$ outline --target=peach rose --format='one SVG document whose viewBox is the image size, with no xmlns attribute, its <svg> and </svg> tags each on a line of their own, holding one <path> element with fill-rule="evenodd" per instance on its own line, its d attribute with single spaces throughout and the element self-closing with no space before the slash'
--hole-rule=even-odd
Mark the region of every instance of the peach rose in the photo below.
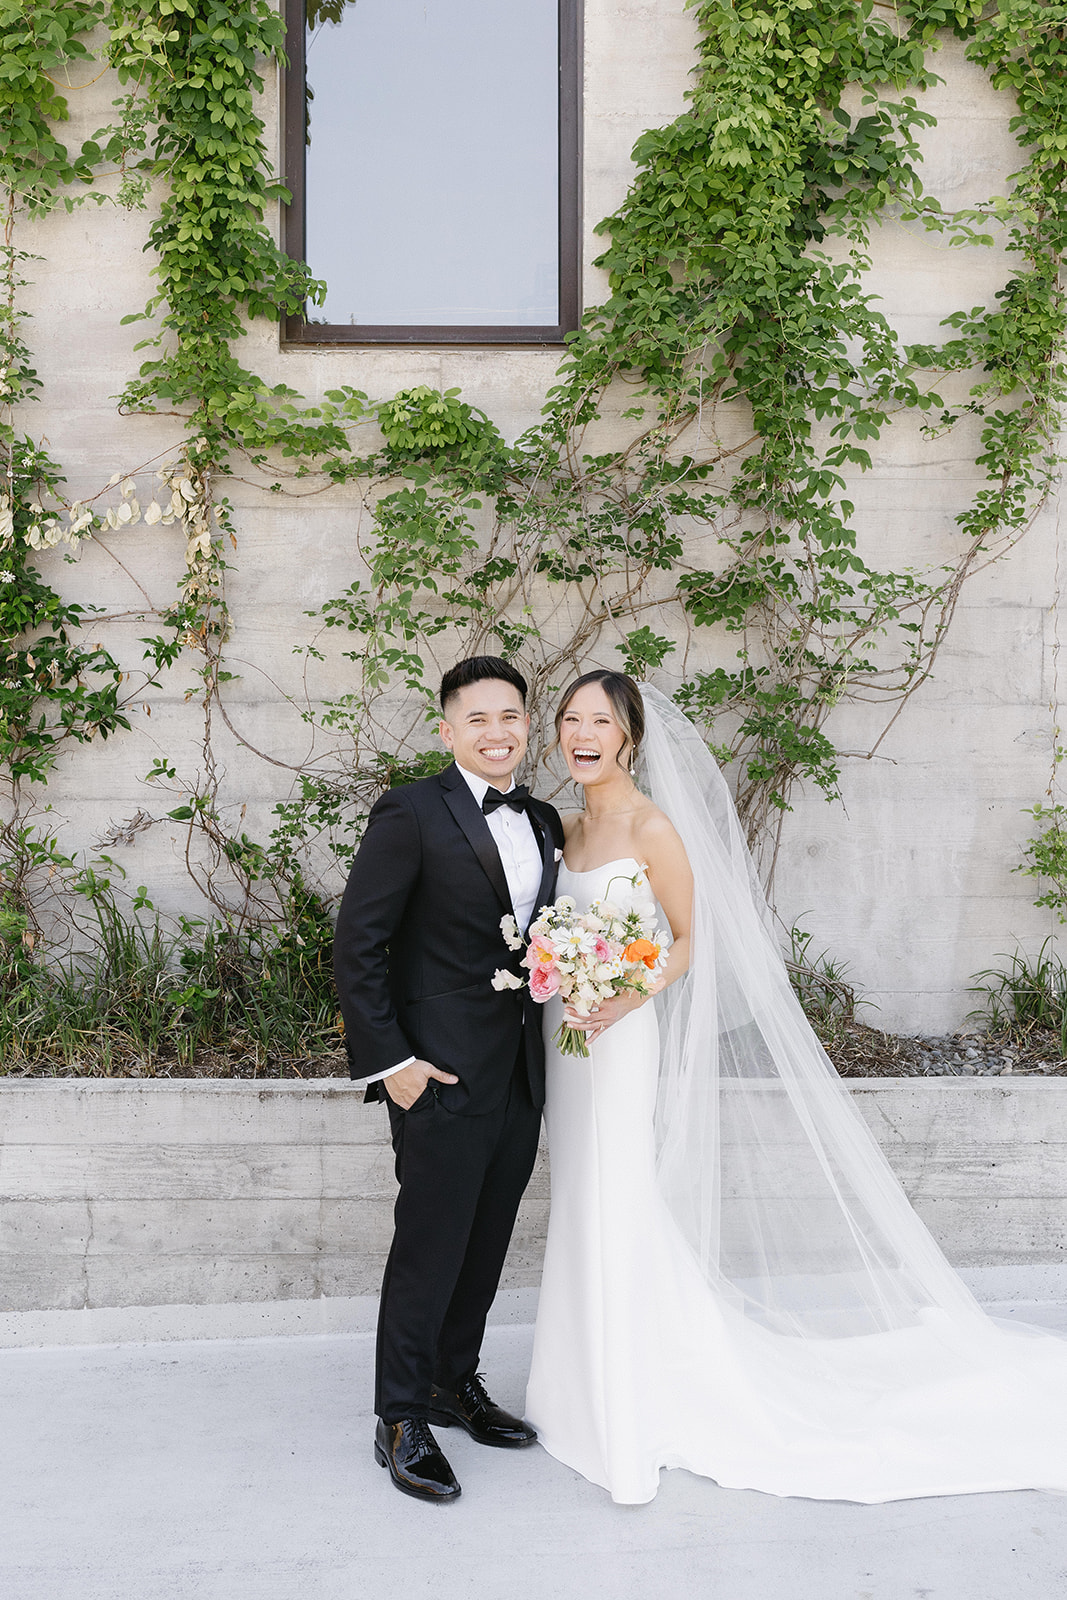
<svg viewBox="0 0 1067 1600">
<path fill-rule="evenodd" d="M 529 984 L 531 994 L 536 1001 L 542 1002 L 546 1001 L 556 994 L 560 986 L 560 975 L 554 968 L 546 966 L 535 966 L 531 973 Z"/>
</svg>

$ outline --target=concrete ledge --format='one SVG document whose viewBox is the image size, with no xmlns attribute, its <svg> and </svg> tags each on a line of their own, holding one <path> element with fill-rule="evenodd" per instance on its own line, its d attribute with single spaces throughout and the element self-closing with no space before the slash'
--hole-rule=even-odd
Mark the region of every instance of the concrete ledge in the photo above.
<svg viewBox="0 0 1067 1600">
<path fill-rule="evenodd" d="M 343 1082 L 265 1083 L 212 1080 L 0 1080 L 0 1314 L 78 1313 L 93 1338 L 110 1339 L 108 1312 L 120 1308 L 230 1307 L 234 1338 L 263 1326 L 255 1307 L 281 1301 L 294 1307 L 285 1331 L 341 1332 L 346 1307 L 376 1293 L 390 1236 L 394 1181 L 384 1113 Z M 915 1205 L 955 1265 L 975 1268 L 1046 1267 L 1067 1262 L 1067 1078 L 1018 1080 L 912 1079 L 851 1081 L 849 1087 Z M 548 1209 L 548 1166 L 543 1153 L 523 1206 L 502 1286 L 509 1291 L 536 1287 Z"/>
<path fill-rule="evenodd" d="M 376 1331 L 378 1295 L 350 1297 L 196 1305 L 135 1306 L 0 1313 L 0 1349 L 45 1348 L 300 1337 L 369 1337 Z M 1067 1266 L 963 1268 L 959 1274 L 976 1298 L 995 1316 L 1067 1330 Z M 500 1289 L 488 1318 L 493 1327 L 529 1327 L 536 1318 L 538 1289 Z"/>
<path fill-rule="evenodd" d="M 133 1306 L 0 1313 L 0 1349 L 271 1338 L 309 1336 L 372 1336 L 376 1330 L 378 1299 L 376 1294 L 367 1296 L 197 1305 Z M 538 1289 L 500 1290 L 490 1313 L 491 1326 L 531 1325 L 536 1317 Z M 1062 1297 L 1067 1301 L 1067 1278 L 1065 1274 Z"/>
</svg>

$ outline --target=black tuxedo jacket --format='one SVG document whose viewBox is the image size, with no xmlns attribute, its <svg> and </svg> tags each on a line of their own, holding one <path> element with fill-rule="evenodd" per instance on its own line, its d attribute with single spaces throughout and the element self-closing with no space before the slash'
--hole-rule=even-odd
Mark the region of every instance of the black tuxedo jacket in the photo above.
<svg viewBox="0 0 1067 1600">
<path fill-rule="evenodd" d="M 505 1094 L 522 1042 L 534 1105 L 544 1102 L 544 1054 L 541 1033 L 542 1010 L 525 991 L 495 991 L 491 980 L 500 966 L 521 974 L 520 952 L 509 952 L 500 930 L 501 917 L 512 910 L 505 874 L 494 839 L 466 781 L 454 765 L 437 775 L 387 792 L 375 804 L 351 871 L 335 930 L 334 965 L 351 1074 L 356 1080 L 377 1074 L 414 1055 L 458 1076 L 458 1084 L 432 1083 L 440 1103 L 453 1112 L 479 1114 L 492 1110 Z M 556 851 L 563 846 L 562 824 L 554 807 L 534 800 L 529 810 L 542 850 L 542 877 L 535 910 L 553 897 L 556 875 Z M 368 1086 L 368 1099 L 383 1098 L 381 1083 Z"/>
</svg>

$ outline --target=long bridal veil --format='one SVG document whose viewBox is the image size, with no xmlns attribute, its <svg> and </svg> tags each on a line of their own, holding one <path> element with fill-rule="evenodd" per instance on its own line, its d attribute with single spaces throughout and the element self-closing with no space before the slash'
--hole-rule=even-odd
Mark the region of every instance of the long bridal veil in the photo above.
<svg viewBox="0 0 1067 1600">
<path fill-rule="evenodd" d="M 832 1067 L 793 993 L 727 786 L 695 727 L 659 690 L 642 686 L 647 722 L 638 780 L 676 827 L 687 850 L 695 881 L 692 966 L 686 978 L 667 991 L 660 1003 L 662 1052 L 656 1120 L 658 1186 L 756 1373 L 793 1374 L 783 1391 L 805 1423 L 834 1414 L 832 1429 L 856 1442 L 878 1413 L 876 1453 L 893 1452 L 886 1439 L 930 1431 L 897 1474 L 886 1461 L 887 1495 L 1025 1486 L 1067 1489 L 1067 1343 L 1056 1336 L 991 1321 L 958 1278 L 902 1192 L 877 1142 Z M 962 1459 L 937 1456 L 954 1432 Z M 876 1488 L 848 1498 L 882 1498 Z"/>
<path fill-rule="evenodd" d="M 647 716 L 642 787 L 671 819 L 684 842 L 694 874 L 693 963 L 687 978 L 667 991 L 657 1127 L 660 1185 L 673 1213 L 709 1278 L 749 1316 L 776 1332 L 823 1337 L 864 1334 L 911 1326 L 932 1306 L 974 1316 L 979 1309 L 911 1208 L 880 1149 L 824 1052 L 793 993 L 726 783 L 696 729 L 665 695 L 648 685 L 641 687 Z"/>
</svg>

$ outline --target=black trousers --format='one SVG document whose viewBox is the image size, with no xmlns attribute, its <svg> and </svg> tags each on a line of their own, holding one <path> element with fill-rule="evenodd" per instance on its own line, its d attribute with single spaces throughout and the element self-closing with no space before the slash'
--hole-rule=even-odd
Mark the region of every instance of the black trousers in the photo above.
<svg viewBox="0 0 1067 1600">
<path fill-rule="evenodd" d="M 487 1315 L 497 1288 L 521 1198 L 529 1180 L 537 1152 L 540 1113 L 532 1103 L 521 1051 L 503 1104 L 485 1115 L 456 1115 L 441 1107 L 431 1089 L 407 1112 L 387 1100 L 400 1189 L 395 1208 L 395 1233 L 384 1273 L 378 1326 L 375 1410 L 386 1422 L 427 1415 L 433 1382 L 451 1385 L 476 1372 Z"/>
</svg>

